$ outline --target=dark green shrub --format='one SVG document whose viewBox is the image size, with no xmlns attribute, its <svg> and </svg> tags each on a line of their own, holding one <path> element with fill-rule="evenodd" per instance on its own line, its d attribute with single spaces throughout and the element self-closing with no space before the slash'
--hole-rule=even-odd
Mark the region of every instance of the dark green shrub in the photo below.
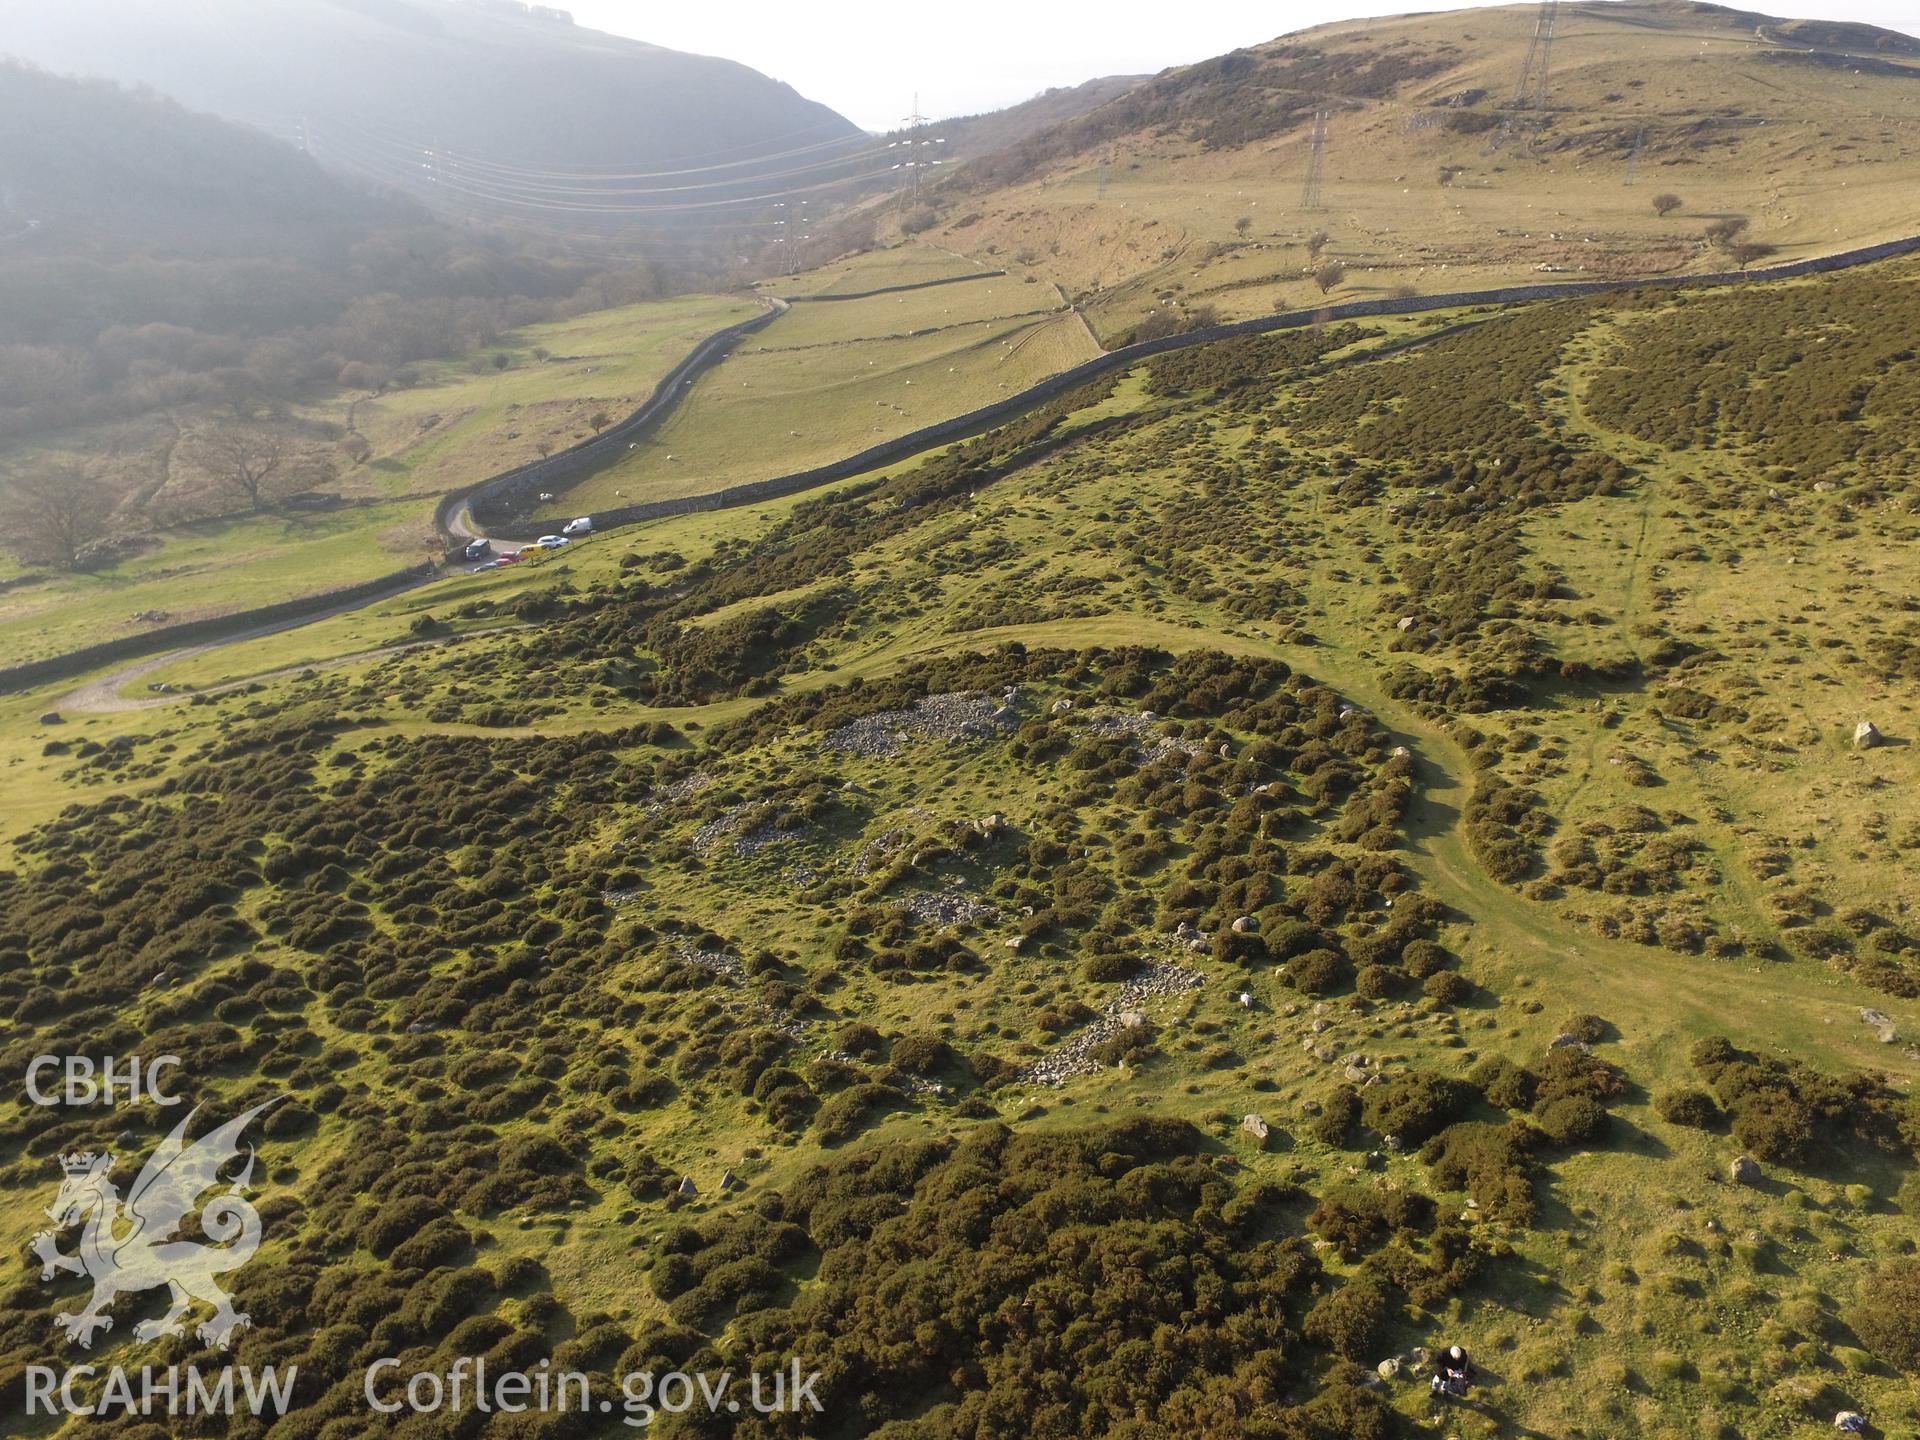
<svg viewBox="0 0 1920 1440">
<path fill-rule="evenodd" d="M 1317 949 L 1298 956 L 1289 963 L 1286 972 L 1288 982 L 1303 993 L 1311 995 L 1324 995 L 1334 992 L 1346 984 L 1352 975 L 1351 968 L 1343 956 L 1329 949 Z"/>
<path fill-rule="evenodd" d="M 1659 1092 L 1652 1098 L 1656 1114 L 1669 1123 L 1702 1129 L 1718 1128 L 1724 1117 L 1712 1096 L 1699 1088 L 1680 1087 Z"/>
<path fill-rule="evenodd" d="M 1920 1370 L 1920 1260 L 1904 1258 L 1889 1261 L 1869 1280 L 1863 1282 L 1858 1298 L 1846 1315 L 1847 1323 L 1867 1348 L 1882 1361 L 1908 1375 Z"/>
<path fill-rule="evenodd" d="M 1395 1309 L 1388 1287 L 1365 1275 L 1353 1277 L 1335 1291 L 1319 1300 L 1306 1316 L 1301 1328 L 1310 1341 L 1356 1363 L 1368 1360 L 1378 1351 Z"/>
<path fill-rule="evenodd" d="M 1610 1122 L 1609 1112 L 1597 1101 L 1587 1096 L 1571 1095 L 1552 1100 L 1540 1108 L 1534 1116 L 1535 1122 L 1550 1141 L 1561 1148 L 1594 1140 L 1605 1132 Z"/>
</svg>

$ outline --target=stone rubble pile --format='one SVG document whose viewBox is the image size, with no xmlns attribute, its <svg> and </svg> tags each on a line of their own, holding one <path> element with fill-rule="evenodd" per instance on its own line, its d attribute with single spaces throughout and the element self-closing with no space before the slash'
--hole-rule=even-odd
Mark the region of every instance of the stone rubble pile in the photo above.
<svg viewBox="0 0 1920 1440">
<path fill-rule="evenodd" d="M 1022 1083 L 1062 1086 L 1072 1079 L 1098 1072 L 1102 1067 L 1091 1052 L 1124 1030 L 1145 1025 L 1146 1017 L 1140 1006 L 1151 997 L 1182 995 L 1206 983 L 1202 973 L 1170 963 L 1151 963 L 1119 989 L 1105 1007 L 1101 1016 L 1070 1036 L 1046 1056 L 1024 1069 L 1017 1078 Z"/>
<path fill-rule="evenodd" d="M 1010 690 L 999 700 L 985 692 L 960 692 L 930 695 L 916 702 L 910 710 L 880 712 L 855 719 L 826 734 L 821 748 L 871 758 L 887 758 L 898 754 L 908 740 L 934 740 L 946 743 L 1003 738 L 1017 726 L 1019 717 L 1013 702 L 1018 693 Z"/>
</svg>

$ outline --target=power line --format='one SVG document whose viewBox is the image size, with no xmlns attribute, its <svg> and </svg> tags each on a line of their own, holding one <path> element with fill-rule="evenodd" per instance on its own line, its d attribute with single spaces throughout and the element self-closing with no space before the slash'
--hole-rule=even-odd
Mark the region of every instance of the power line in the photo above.
<svg viewBox="0 0 1920 1440">
<path fill-rule="evenodd" d="M 676 194 L 711 186 L 669 187 L 653 192 L 610 191 L 598 196 L 555 196 L 519 189 L 441 163 L 441 153 L 429 146 L 412 152 L 364 137 L 344 137 L 336 133 L 327 136 L 328 151 L 347 165 L 384 182 L 437 195 L 457 195 L 503 207 L 554 214 L 617 216 L 678 215 L 752 205 L 768 205 L 789 193 L 829 190 L 886 176 L 892 171 L 878 168 L 804 185 L 710 199 L 628 203 L 634 193 Z M 728 186 L 777 184 L 782 176 L 746 176 Z"/>
<path fill-rule="evenodd" d="M 776 184 L 794 177 L 835 170 L 884 157 L 888 147 L 876 146 L 827 161 L 791 166 L 784 169 L 688 184 L 641 187 L 621 185 L 592 186 L 555 184 L 501 175 L 438 143 L 387 139 L 365 127 L 346 122 L 332 122 L 356 133 L 360 142 L 371 151 L 383 153 L 403 167 L 418 167 L 434 177 L 457 176 L 464 184 L 498 194 L 533 200 L 583 199 L 612 200 L 733 190 L 750 185 Z"/>
</svg>

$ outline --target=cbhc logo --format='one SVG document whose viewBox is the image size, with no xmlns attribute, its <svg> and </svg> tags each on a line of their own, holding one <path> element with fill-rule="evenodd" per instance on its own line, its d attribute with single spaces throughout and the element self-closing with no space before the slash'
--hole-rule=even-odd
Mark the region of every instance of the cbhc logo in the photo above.
<svg viewBox="0 0 1920 1440">
<path fill-rule="evenodd" d="M 159 1078 L 162 1071 L 182 1064 L 178 1056 L 164 1055 L 143 1064 L 140 1056 L 106 1057 L 97 1064 L 91 1057 L 40 1055 L 31 1062 L 26 1072 L 26 1089 L 29 1099 L 38 1106 L 112 1104 L 117 1092 L 129 1103 L 138 1103 L 144 1099 L 165 1107 L 179 1103 L 179 1097 L 161 1093 Z M 42 1077 L 56 1071 L 62 1079 L 52 1093 L 42 1088 Z"/>
</svg>

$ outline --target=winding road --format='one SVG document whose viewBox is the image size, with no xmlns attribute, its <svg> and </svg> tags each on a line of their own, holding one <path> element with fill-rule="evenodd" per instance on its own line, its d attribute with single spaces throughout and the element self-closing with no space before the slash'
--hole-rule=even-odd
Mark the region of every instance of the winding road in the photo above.
<svg viewBox="0 0 1920 1440">
<path fill-rule="evenodd" d="M 1512 306 L 1631 290 L 1698 288 L 1776 283 L 1850 268 L 1920 251 L 1920 235 L 1867 247 L 1748 271 L 1613 281 L 1575 281 L 1519 285 L 1490 290 L 1362 301 L 1235 322 L 1117 348 L 975 411 L 908 433 L 832 464 L 681 500 L 655 502 L 594 514 L 596 531 L 672 515 L 752 504 L 844 479 L 990 429 L 1110 370 L 1130 367 L 1147 358 L 1222 340 L 1300 328 L 1333 320 L 1418 313 L 1486 305 Z M 510 542 L 559 529 L 571 517 L 559 516 L 488 526 L 474 515 L 474 502 L 522 500 L 561 492 L 615 461 L 667 419 L 696 380 L 725 359 L 733 343 L 779 318 L 795 304 L 865 297 L 828 295 L 761 298 L 763 313 L 708 335 L 664 376 L 646 402 L 616 425 L 577 446 L 445 495 L 436 508 L 434 524 L 450 546 L 481 538 Z M 62 705 L 81 714 L 147 708 L 185 696 L 127 697 L 118 693 L 135 679 L 183 659 L 349 611 L 391 596 L 375 596 L 166 652 L 105 675 L 63 696 Z M 994 278 L 1001 271 L 865 291 L 865 295 Z"/>
</svg>

